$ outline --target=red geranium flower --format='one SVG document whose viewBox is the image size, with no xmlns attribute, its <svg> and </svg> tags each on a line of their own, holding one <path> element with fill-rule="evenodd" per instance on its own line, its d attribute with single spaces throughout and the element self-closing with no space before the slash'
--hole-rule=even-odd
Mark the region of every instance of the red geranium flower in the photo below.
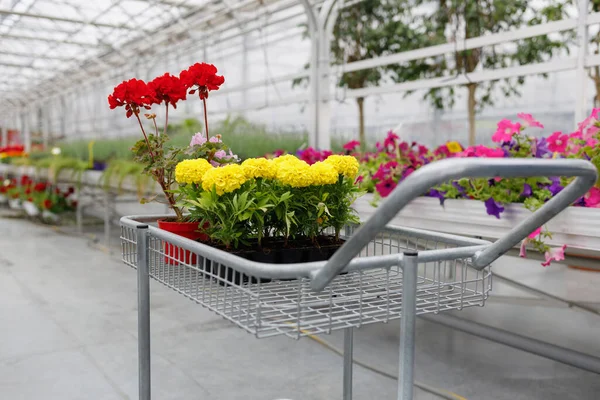
<svg viewBox="0 0 600 400">
<path fill-rule="evenodd" d="M 115 87 L 113 93 L 107 97 L 111 109 L 122 106 L 125 106 L 127 119 L 134 113 L 137 113 L 139 108 L 143 107 L 150 110 L 150 105 L 154 102 L 150 90 L 144 81 L 136 79 L 131 79 L 128 81 L 124 81 Z"/>
<path fill-rule="evenodd" d="M 156 78 L 152 81 L 148 83 L 148 87 L 153 98 L 154 103 L 161 104 L 162 102 L 169 103 L 175 108 L 178 101 L 186 99 L 186 88 L 179 78 L 168 73 L 165 74 Z"/>
<path fill-rule="evenodd" d="M 193 95 L 198 89 L 200 99 L 207 99 L 209 91 L 218 90 L 220 85 L 224 83 L 224 77 L 217 75 L 217 69 L 214 65 L 205 63 L 197 63 L 180 73 L 180 77 L 181 81 L 186 88 L 196 87 L 188 92 Z"/>
<path fill-rule="evenodd" d="M 45 191 L 47 186 L 47 183 L 43 182 L 38 182 L 34 187 L 34 191 L 39 192 Z"/>
<path fill-rule="evenodd" d="M 52 203 L 50 199 L 45 199 L 43 203 L 43 207 L 46 209 L 50 209 L 52 207 Z"/>
</svg>

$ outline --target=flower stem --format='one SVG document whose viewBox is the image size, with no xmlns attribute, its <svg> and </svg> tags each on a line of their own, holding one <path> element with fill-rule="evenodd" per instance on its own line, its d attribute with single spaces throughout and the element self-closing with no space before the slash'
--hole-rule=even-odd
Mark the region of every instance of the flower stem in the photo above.
<svg viewBox="0 0 600 400">
<path fill-rule="evenodd" d="M 139 111 L 134 113 L 137 119 L 146 142 L 147 143 L 148 149 L 152 159 L 154 160 L 154 154 L 151 147 L 147 136 L 145 131 L 143 127 L 143 125 L 139 116 Z"/>
<path fill-rule="evenodd" d="M 167 133 L 168 122 L 169 108 L 169 104 L 170 103 L 166 102 L 166 114 L 165 119 L 164 132 L 165 137 Z"/>
<path fill-rule="evenodd" d="M 204 115 L 205 125 L 206 137 L 208 143 L 209 140 L 209 132 L 208 128 L 207 109 L 206 100 L 207 99 L 203 98 Z"/>
<path fill-rule="evenodd" d="M 158 127 L 157 126 L 156 119 L 154 118 L 152 118 L 154 124 L 156 136 L 158 137 L 159 135 Z"/>
</svg>

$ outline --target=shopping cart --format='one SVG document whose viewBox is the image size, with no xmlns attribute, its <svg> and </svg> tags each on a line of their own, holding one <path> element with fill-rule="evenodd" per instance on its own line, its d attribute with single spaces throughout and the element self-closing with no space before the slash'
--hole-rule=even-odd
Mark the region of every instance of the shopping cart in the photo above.
<svg viewBox="0 0 600 400">
<path fill-rule="evenodd" d="M 130 216 L 121 218 L 123 262 L 138 270 L 139 394 L 141 400 L 150 400 L 150 324 L 149 281 L 150 277 L 207 308 L 259 338 L 283 335 L 296 338 L 344 329 L 343 399 L 352 399 L 352 329 L 368 324 L 401 319 L 398 399 L 412 399 L 415 343 L 415 324 L 417 315 L 484 305 L 492 286 L 491 263 L 587 192 L 597 181 L 597 170 L 591 163 L 582 160 L 488 159 L 454 159 L 433 163 L 418 170 L 402 182 L 368 220 L 360 226 L 347 226 L 344 233 L 345 243 L 328 261 L 284 265 L 257 263 L 148 225 L 163 216 Z M 463 177 L 528 177 L 533 176 L 572 176 L 577 178 L 554 198 L 494 243 L 460 236 L 386 225 L 406 204 L 438 184 Z"/>
</svg>

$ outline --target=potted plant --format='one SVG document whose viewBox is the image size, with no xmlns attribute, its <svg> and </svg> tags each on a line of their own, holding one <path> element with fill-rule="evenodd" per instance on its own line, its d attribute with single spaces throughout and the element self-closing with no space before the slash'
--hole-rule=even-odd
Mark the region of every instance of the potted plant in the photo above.
<svg viewBox="0 0 600 400">
<path fill-rule="evenodd" d="M 159 185 L 164 195 L 164 200 L 154 197 L 150 199 L 142 199 L 142 203 L 153 201 L 165 202 L 176 215 L 172 218 L 158 220 L 158 227 L 191 239 L 200 239 L 206 236 L 198 230 L 198 222 L 193 221 L 184 213 L 184 209 L 179 203 L 178 194 L 175 190 L 175 168 L 178 163 L 186 159 L 203 159 L 214 165 L 222 165 L 237 161 L 237 157 L 233 155 L 218 136 L 209 137 L 207 110 L 207 99 L 210 91 L 218 90 L 225 77 L 217 75 L 217 69 L 214 65 L 203 63 L 196 63 L 176 76 L 166 73 L 147 83 L 137 79 L 125 81 L 115 87 L 113 93 L 107 98 L 111 109 L 124 106 L 127 118 L 135 117 L 140 128 L 143 138 L 136 142 L 132 149 L 134 160 L 144 166 L 143 172 L 152 177 Z M 189 147 L 183 148 L 167 146 L 168 138 L 167 133 L 169 110 L 177 107 L 178 102 L 186 100 L 187 94 L 197 94 L 203 103 L 204 113 L 204 133 L 198 133 L 192 137 Z M 142 115 L 151 122 L 153 133 L 147 133 L 141 118 L 142 110 L 151 110 L 152 106 L 164 107 L 165 111 L 164 127 L 161 132 L 158 127 L 156 114 L 149 112 Z M 173 254 L 176 249 L 170 247 L 166 253 Z"/>
<path fill-rule="evenodd" d="M 43 221 L 47 223 L 55 224 L 59 223 L 61 218 L 60 215 L 67 212 L 72 212 L 76 210 L 77 202 L 73 197 L 74 191 L 74 187 L 69 187 L 66 191 L 62 191 L 57 187 L 53 187 L 48 185 L 44 190 L 40 192 L 40 195 L 35 197 L 35 203 L 38 208 L 42 210 L 41 215 Z"/>
<path fill-rule="evenodd" d="M 264 158 L 247 159 L 241 165 L 237 164 L 215 167 L 203 159 L 183 161 L 176 166 L 176 178 L 180 185 L 179 192 L 182 196 L 182 204 L 189 209 L 190 217 L 199 222 L 210 239 L 209 244 L 250 260 L 282 264 L 326 260 L 344 243 L 340 236 L 342 228 L 348 224 L 360 222 L 351 204 L 361 194 L 355 180 L 358 169 L 358 162 L 354 157 L 333 155 L 324 160 L 311 165 L 289 154 L 272 160 Z M 228 281 L 241 279 L 239 275 L 222 277 Z"/>
<path fill-rule="evenodd" d="M 424 164 L 443 158 L 461 157 L 538 158 L 579 158 L 589 160 L 600 167 L 600 109 L 595 109 L 590 116 L 579 125 L 577 130 L 569 134 L 556 132 L 546 137 L 529 136 L 525 130 L 545 127 L 530 114 L 518 113 L 519 121 L 500 120 L 492 137 L 493 146 L 478 145 L 465 148 L 456 142 L 449 142 L 432 151 L 415 143 L 404 142 L 391 131 L 382 143 L 377 143 L 377 152 L 362 155 L 361 175 L 362 185 L 375 191 L 374 203 L 388 195 L 400 181 Z M 573 178 L 564 177 L 498 178 L 490 179 L 462 179 L 446 183 L 429 191 L 425 196 L 437 198 L 444 209 L 434 204 L 434 199 L 419 198 L 399 214 L 397 222 L 404 225 L 432 229 L 450 229 L 455 233 L 479 236 L 488 234 L 496 238 L 513 226 L 516 220 L 527 217 L 528 210 L 534 211 L 562 190 Z M 571 246 L 589 248 L 594 239 L 590 234 L 595 229 L 584 222 L 594 220 L 581 215 L 593 213 L 591 209 L 600 207 L 600 181 L 596 186 L 561 214 L 564 218 L 562 222 L 558 219 L 535 231 L 521 245 L 521 255 L 525 256 L 527 247 L 533 247 L 545 256 L 544 267 L 552 261 L 564 259 L 565 241 Z M 496 217 L 488 222 L 481 214 Z M 362 210 L 369 213 L 368 207 L 362 205 Z M 569 224 L 569 220 L 578 220 L 577 224 Z M 548 242 L 560 247 L 551 248 Z M 596 235 L 595 243 L 600 237 Z"/>
</svg>

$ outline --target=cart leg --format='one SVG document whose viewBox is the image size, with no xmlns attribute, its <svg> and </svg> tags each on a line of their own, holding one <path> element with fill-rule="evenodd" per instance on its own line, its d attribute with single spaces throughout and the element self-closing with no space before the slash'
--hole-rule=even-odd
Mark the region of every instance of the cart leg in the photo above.
<svg viewBox="0 0 600 400">
<path fill-rule="evenodd" d="M 405 252 L 403 260 L 403 283 L 402 314 L 401 318 L 399 370 L 398 389 L 398 400 L 413 400 L 414 366 L 415 342 L 416 307 L 418 256 L 417 252 Z"/>
<path fill-rule="evenodd" d="M 139 400 L 151 400 L 151 381 L 150 358 L 150 307 L 148 246 L 147 225 L 137 226 L 137 258 L 138 298 L 138 352 L 139 374 Z"/>
<path fill-rule="evenodd" d="M 343 382 L 343 400 L 352 400 L 352 392 L 353 370 L 353 327 L 348 328 L 344 329 L 344 349 Z"/>
</svg>

